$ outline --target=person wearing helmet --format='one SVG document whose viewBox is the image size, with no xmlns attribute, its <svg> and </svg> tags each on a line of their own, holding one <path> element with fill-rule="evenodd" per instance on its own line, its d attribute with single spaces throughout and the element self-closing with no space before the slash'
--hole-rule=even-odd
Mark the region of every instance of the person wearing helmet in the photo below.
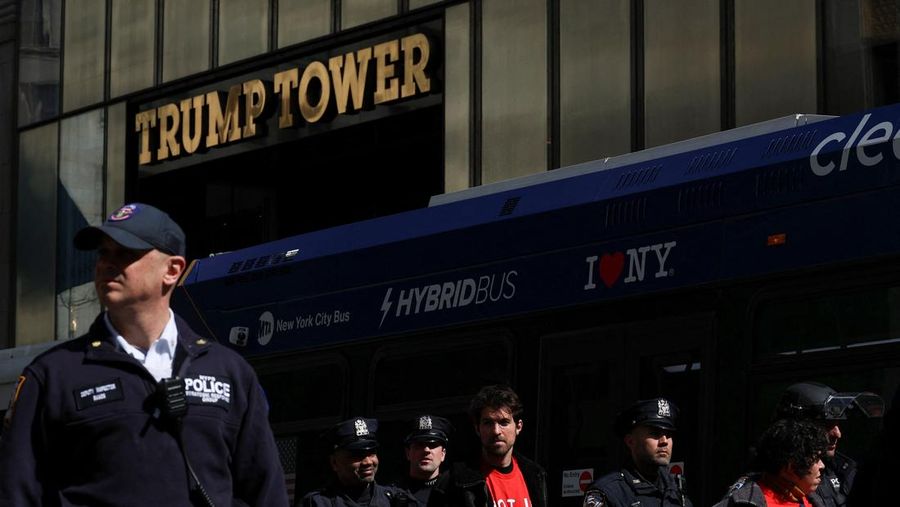
<svg viewBox="0 0 900 507">
<path fill-rule="evenodd" d="M 630 464 L 621 470 L 607 474 L 591 484 L 585 494 L 583 507 L 628 507 L 636 505 L 657 505 L 661 507 L 677 506 L 689 507 L 693 504 L 685 497 L 681 483 L 670 474 L 668 468 L 672 455 L 678 410 L 674 403 L 664 398 L 656 398 L 637 402 L 617 415 L 614 429 L 629 451 Z"/>
<path fill-rule="evenodd" d="M 839 392 L 828 386 L 820 383 L 807 381 L 794 384 L 787 388 L 776 408 L 776 419 L 808 420 L 815 423 L 825 430 L 828 442 L 823 459 L 825 467 L 823 471 L 821 484 L 809 497 L 813 505 L 824 507 L 841 507 L 847 505 L 847 498 L 853 485 L 857 467 L 855 460 L 836 450 L 842 435 L 839 421 L 846 420 L 851 413 L 861 414 L 867 417 L 881 417 L 884 409 L 884 401 L 877 395 L 870 392 Z"/>
</svg>

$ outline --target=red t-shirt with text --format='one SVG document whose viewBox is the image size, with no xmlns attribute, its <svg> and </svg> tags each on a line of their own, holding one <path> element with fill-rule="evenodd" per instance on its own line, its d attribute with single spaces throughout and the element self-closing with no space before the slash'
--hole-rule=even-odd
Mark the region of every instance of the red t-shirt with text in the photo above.
<svg viewBox="0 0 900 507">
<path fill-rule="evenodd" d="M 504 473 L 497 469 L 488 467 L 483 469 L 488 489 L 493 501 L 494 507 L 531 507 L 531 503 L 529 493 L 517 461 L 513 457 L 512 464 L 512 468 L 510 472 Z"/>
</svg>

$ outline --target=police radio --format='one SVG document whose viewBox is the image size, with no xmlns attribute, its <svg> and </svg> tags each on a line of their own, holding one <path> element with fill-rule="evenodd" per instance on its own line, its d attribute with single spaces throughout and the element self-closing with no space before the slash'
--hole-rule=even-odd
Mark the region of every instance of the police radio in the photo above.
<svg viewBox="0 0 900 507">
<path fill-rule="evenodd" d="M 177 377 L 162 379 L 157 385 L 157 394 L 161 419 L 174 425 L 174 430 L 177 442 L 182 454 L 190 478 L 195 486 L 191 488 L 192 495 L 206 507 L 215 507 L 211 499 L 199 479 L 190 463 L 184 444 L 182 432 L 183 419 L 187 412 L 187 403 L 184 379 Z"/>
<path fill-rule="evenodd" d="M 167 378 L 159 381 L 157 388 L 157 393 L 160 399 L 160 410 L 162 418 L 168 421 L 180 421 L 186 415 L 187 409 L 187 403 L 183 378 Z"/>
</svg>

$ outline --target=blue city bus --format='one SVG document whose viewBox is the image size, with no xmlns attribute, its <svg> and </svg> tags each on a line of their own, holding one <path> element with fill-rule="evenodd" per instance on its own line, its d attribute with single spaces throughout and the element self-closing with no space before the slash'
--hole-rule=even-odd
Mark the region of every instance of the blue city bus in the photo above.
<svg viewBox="0 0 900 507">
<path fill-rule="evenodd" d="M 520 394 L 526 407 L 524 429 L 517 447 L 548 468 L 552 505 L 580 506 L 580 487 L 621 463 L 623 453 L 611 425 L 616 413 L 633 400 L 666 395 L 682 409 L 673 451 L 696 505 L 712 504 L 746 466 L 748 446 L 771 419 L 773 406 L 784 387 L 800 380 L 819 380 L 841 391 L 873 390 L 889 399 L 900 382 L 900 199 L 900 105 L 842 117 L 796 115 L 652 149 L 435 197 L 426 208 L 301 235 L 193 261 L 179 285 L 175 306 L 196 328 L 243 353 L 256 367 L 266 392 L 285 467 L 299 494 L 319 485 L 327 471 L 318 436 L 331 424 L 357 414 L 380 418 L 380 481 L 403 472 L 402 441 L 408 419 L 425 412 L 446 415 L 457 425 L 448 461 L 472 457 L 478 446 L 465 413 L 468 400 L 483 384 L 510 383 Z M 860 459 L 873 444 L 879 420 L 848 419 L 839 448 Z"/>
</svg>

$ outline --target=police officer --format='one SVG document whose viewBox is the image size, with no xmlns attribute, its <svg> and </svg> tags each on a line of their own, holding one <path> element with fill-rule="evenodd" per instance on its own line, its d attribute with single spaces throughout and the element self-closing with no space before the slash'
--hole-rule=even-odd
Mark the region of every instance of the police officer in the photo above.
<svg viewBox="0 0 900 507">
<path fill-rule="evenodd" d="M 412 422 L 410 432 L 405 439 L 405 452 L 409 465 L 408 474 L 399 485 L 414 495 L 419 504 L 423 506 L 432 505 L 442 505 L 446 502 L 445 498 L 449 482 L 449 471 L 441 471 L 441 466 L 446 458 L 449 436 L 453 430 L 453 426 L 446 418 L 425 414 L 415 418 Z"/>
<path fill-rule="evenodd" d="M 776 408 L 776 419 L 808 420 L 816 423 L 827 432 L 828 444 L 823 460 L 825 467 L 819 487 L 808 497 L 815 507 L 837 507 L 847 505 L 847 497 L 853 485 L 857 467 L 856 462 L 849 457 L 837 451 L 837 445 L 842 436 L 839 421 L 847 419 L 848 415 L 855 412 L 870 417 L 880 417 L 884 409 L 884 401 L 877 395 L 870 392 L 851 392 L 839 393 L 829 386 L 815 382 L 801 382 L 792 385 L 786 389 Z"/>
<path fill-rule="evenodd" d="M 98 298 L 107 310 L 99 315 L 85 336 L 60 344 L 36 358 L 22 374 L 5 422 L 7 428 L 0 441 L 0 506 L 56 505 L 203 506 L 254 505 L 287 506 L 288 499 L 274 439 L 267 420 L 267 405 L 253 369 L 235 352 L 195 334 L 169 307 L 170 296 L 185 267 L 185 235 L 179 226 L 164 212 L 142 203 L 123 205 L 100 226 L 84 228 L 75 235 L 75 248 L 97 251 L 94 280 Z"/>
<path fill-rule="evenodd" d="M 614 429 L 627 448 L 630 456 L 630 463 L 620 471 L 607 474 L 591 484 L 586 492 L 583 505 L 587 507 L 600 507 L 673 506 L 687 507 L 692 505 L 683 492 L 680 479 L 676 480 L 668 471 L 668 465 L 671 460 L 678 408 L 665 397 L 639 401 L 617 415 Z"/>
<path fill-rule="evenodd" d="M 328 459 L 335 478 L 322 489 L 307 494 L 302 501 L 303 507 L 355 507 L 360 506 L 383 507 L 399 507 L 416 504 L 407 492 L 399 488 L 379 485 L 375 479 L 379 462 L 377 454 L 378 443 L 377 438 L 378 421 L 376 419 L 358 417 L 341 422 L 325 435 L 332 450 Z"/>
</svg>

